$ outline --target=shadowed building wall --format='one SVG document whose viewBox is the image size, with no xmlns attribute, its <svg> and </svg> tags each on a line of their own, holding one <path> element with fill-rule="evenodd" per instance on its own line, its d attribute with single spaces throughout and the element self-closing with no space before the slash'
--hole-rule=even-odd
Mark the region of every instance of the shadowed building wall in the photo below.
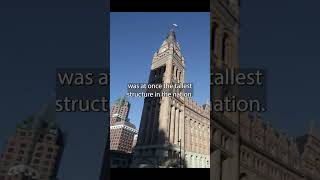
<svg viewBox="0 0 320 180">
<path fill-rule="evenodd" d="M 311 125 L 308 133 L 303 136 L 294 138 L 288 136 L 283 132 L 278 131 L 272 127 L 270 123 L 263 121 L 259 114 L 255 113 L 242 113 L 240 121 L 240 131 L 241 135 L 240 144 L 240 175 L 238 176 L 250 180 L 276 180 L 280 179 L 289 180 L 320 180 L 320 165 L 319 161 L 320 157 L 320 136 L 319 134 L 320 130 Z"/>
<path fill-rule="evenodd" d="M 227 69 L 236 69 L 239 65 L 238 59 L 239 49 L 239 4 L 238 0 L 211 0 L 211 73 L 215 73 L 217 71 L 224 71 Z M 210 160 L 211 164 L 210 175 L 210 180 L 237 180 L 239 172 L 239 112 L 219 112 L 211 111 L 211 131 Z M 237 93 L 227 87 L 215 86 L 214 87 L 211 81 L 211 101 L 222 100 L 231 94 L 237 95 L 235 94 Z"/>
<path fill-rule="evenodd" d="M 288 136 L 284 133 L 273 129 L 271 124 L 263 121 L 261 116 L 258 113 L 240 112 L 217 112 L 211 111 L 211 144 L 210 157 L 211 161 L 210 180 L 320 180 L 320 130 L 311 125 L 308 133 L 304 136 L 293 138 Z M 211 0 L 211 73 L 228 68 L 238 68 L 239 48 L 239 14 L 240 2 L 237 0 Z M 211 100 L 221 99 L 227 95 L 232 91 L 225 87 L 219 87 L 211 85 Z"/>
</svg>

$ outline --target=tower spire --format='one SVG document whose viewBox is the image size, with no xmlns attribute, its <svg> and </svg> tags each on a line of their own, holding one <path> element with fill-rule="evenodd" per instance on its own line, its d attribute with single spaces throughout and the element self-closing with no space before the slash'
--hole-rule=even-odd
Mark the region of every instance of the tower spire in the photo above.
<svg viewBox="0 0 320 180">
<path fill-rule="evenodd" d="M 159 49 L 154 54 L 154 56 L 153 61 L 157 60 L 158 57 L 159 59 L 158 55 L 168 50 L 173 51 L 181 58 L 181 61 L 184 61 L 184 59 L 181 53 L 181 49 L 179 44 L 176 38 L 176 33 L 175 28 L 178 26 L 175 24 L 173 24 L 170 29 L 165 39 Z"/>
<path fill-rule="evenodd" d="M 172 24 L 171 28 L 167 36 L 167 40 L 172 42 L 173 40 L 175 43 L 176 40 L 175 29 L 179 26 L 176 24 Z"/>
<path fill-rule="evenodd" d="M 176 37 L 175 32 L 173 29 L 171 29 L 168 34 L 167 37 L 167 41 L 170 42 L 175 42 L 176 41 Z"/>
</svg>

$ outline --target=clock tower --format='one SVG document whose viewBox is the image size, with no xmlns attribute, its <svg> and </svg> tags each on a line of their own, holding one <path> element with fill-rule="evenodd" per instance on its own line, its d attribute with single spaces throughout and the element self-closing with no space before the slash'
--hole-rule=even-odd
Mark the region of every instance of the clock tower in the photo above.
<svg viewBox="0 0 320 180">
<path fill-rule="evenodd" d="M 184 97 L 175 97 L 172 96 L 168 97 L 161 97 L 145 98 L 139 131 L 138 139 L 135 151 L 135 162 L 141 166 L 163 166 L 170 161 L 180 161 L 180 151 L 183 151 L 184 147 Z M 183 55 L 182 55 L 180 46 L 176 39 L 176 33 L 172 28 L 169 32 L 158 51 L 154 53 L 148 83 L 151 84 L 168 84 L 184 83 L 185 64 Z"/>
</svg>

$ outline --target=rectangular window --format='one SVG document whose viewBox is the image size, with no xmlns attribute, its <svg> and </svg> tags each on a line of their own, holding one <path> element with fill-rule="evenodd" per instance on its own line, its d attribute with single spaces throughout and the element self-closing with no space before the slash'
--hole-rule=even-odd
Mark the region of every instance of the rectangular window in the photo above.
<svg viewBox="0 0 320 180">
<path fill-rule="evenodd" d="M 26 144 L 22 143 L 20 146 L 24 148 L 25 146 L 26 148 Z"/>
<path fill-rule="evenodd" d="M 20 131 L 20 136 L 26 136 L 26 132 L 22 131 L 21 133 Z"/>
</svg>

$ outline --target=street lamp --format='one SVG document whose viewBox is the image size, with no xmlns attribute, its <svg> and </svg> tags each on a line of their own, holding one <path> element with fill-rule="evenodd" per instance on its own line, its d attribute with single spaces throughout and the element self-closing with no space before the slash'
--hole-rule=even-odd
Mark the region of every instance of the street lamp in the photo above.
<svg viewBox="0 0 320 180">
<path fill-rule="evenodd" d="M 182 168 L 182 157 L 181 148 L 182 146 L 181 139 L 178 140 L 179 146 L 179 167 Z"/>
</svg>

